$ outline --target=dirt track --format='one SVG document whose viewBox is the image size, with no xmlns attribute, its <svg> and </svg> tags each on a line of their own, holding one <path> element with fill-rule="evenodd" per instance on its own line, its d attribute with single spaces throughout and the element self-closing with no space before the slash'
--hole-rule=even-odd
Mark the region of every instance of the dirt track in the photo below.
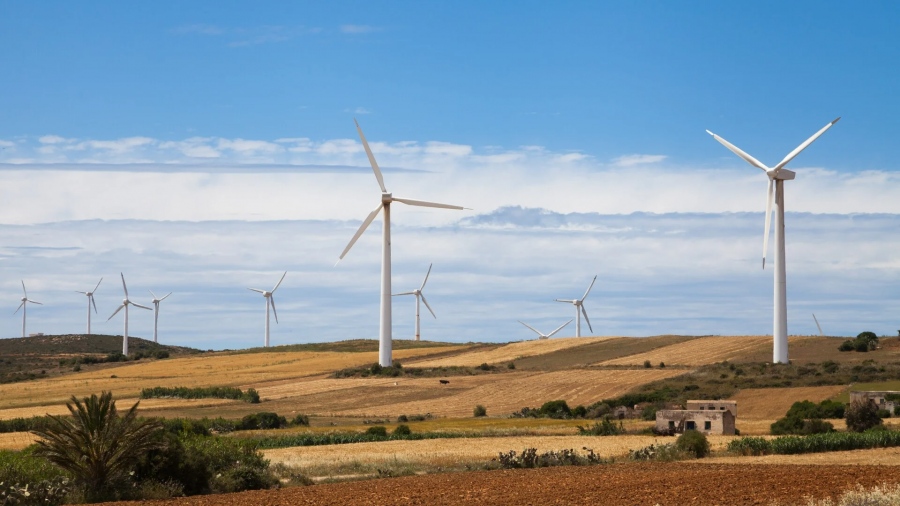
<svg viewBox="0 0 900 506">
<path fill-rule="evenodd" d="M 835 496 L 860 484 L 867 487 L 887 483 L 900 483 L 896 466 L 779 466 L 709 465 L 685 463 L 629 463 L 604 466 L 547 468 L 543 469 L 454 473 L 320 485 L 269 491 L 257 491 L 226 495 L 193 497 L 167 501 L 116 504 L 144 504 L 189 506 L 306 505 L 365 505 L 380 506 L 403 505 L 585 505 L 614 504 L 623 506 L 640 505 L 769 505 L 776 501 L 783 505 L 803 503 L 806 496 L 818 497 Z"/>
</svg>

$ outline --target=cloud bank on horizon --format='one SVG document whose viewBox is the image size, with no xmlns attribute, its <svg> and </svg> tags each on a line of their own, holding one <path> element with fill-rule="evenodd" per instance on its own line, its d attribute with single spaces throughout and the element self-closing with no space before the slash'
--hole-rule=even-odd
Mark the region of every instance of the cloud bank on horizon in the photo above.
<svg viewBox="0 0 900 506">
<path fill-rule="evenodd" d="M 125 272 L 131 292 L 174 291 L 161 310 L 162 341 L 214 349 L 260 345 L 264 308 L 246 287 L 267 286 L 288 270 L 278 303 L 280 324 L 272 328 L 272 344 L 377 337 L 380 220 L 337 268 L 333 263 L 363 218 L 379 200 L 379 191 L 358 140 L 307 140 L 187 139 L 174 142 L 143 137 L 109 140 L 46 138 L 8 140 L 0 158 L 0 195 L 6 203 L 0 219 L 0 297 L 15 305 L 23 277 L 32 294 L 47 305 L 29 312 L 29 331 L 53 333 L 80 332 L 84 326 L 84 300 L 73 291 L 87 289 L 104 276 L 97 298 L 102 313 L 113 310 L 121 296 L 117 273 Z M 766 177 L 739 160 L 722 161 L 720 167 L 690 168 L 665 155 L 626 154 L 606 161 L 581 153 L 556 153 L 538 146 L 480 148 L 437 141 L 388 143 L 371 142 L 389 190 L 400 196 L 460 204 L 473 211 L 445 212 L 396 205 L 394 228 L 394 289 L 401 292 L 417 285 L 429 263 L 435 263 L 428 296 L 439 318 L 423 320 L 423 338 L 452 341 L 505 341 L 532 338 L 516 319 L 552 329 L 570 317 L 570 307 L 551 300 L 578 295 L 594 273 L 601 277 L 585 306 L 598 335 L 711 334 L 770 334 L 772 272 L 759 270 Z M 847 173 L 799 165 L 798 178 L 787 186 L 789 332 L 815 334 L 811 313 L 816 313 L 827 334 L 848 335 L 867 329 L 893 334 L 900 265 L 900 205 L 895 197 L 900 179 L 890 171 Z M 412 305 L 398 299 L 394 306 L 395 339 L 412 337 Z M 3 337 L 18 336 L 20 320 L 10 315 L 0 323 Z M 152 334 L 152 317 L 130 322 L 137 336 Z M 101 323 L 103 314 L 94 322 L 95 332 L 121 333 L 121 322 Z M 720 146 L 711 141 L 710 156 L 719 160 Z"/>
</svg>

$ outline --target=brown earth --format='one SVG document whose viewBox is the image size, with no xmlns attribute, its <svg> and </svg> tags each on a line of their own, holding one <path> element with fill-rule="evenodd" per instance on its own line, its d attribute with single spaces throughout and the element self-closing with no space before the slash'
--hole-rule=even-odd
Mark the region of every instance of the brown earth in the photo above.
<svg viewBox="0 0 900 506">
<path fill-rule="evenodd" d="M 900 482 L 896 468 L 887 466 L 716 465 L 677 463 L 632 463 L 596 466 L 450 473 L 309 486 L 269 491 L 256 491 L 224 495 L 201 496 L 162 501 L 116 503 L 190 506 L 301 505 L 536 505 L 583 505 L 614 504 L 618 506 L 699 504 L 706 505 L 739 505 L 804 504 L 806 497 L 835 497 L 859 485 L 866 487 Z"/>
</svg>

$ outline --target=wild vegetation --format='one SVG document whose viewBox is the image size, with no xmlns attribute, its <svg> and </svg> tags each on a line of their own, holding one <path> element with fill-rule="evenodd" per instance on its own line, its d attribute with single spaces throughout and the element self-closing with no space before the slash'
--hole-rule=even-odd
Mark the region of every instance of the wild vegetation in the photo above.
<svg viewBox="0 0 900 506">
<path fill-rule="evenodd" d="M 257 404 L 261 401 L 258 393 L 254 388 L 249 388 L 246 392 L 236 387 L 196 387 L 192 388 L 184 387 L 158 387 L 146 388 L 141 391 L 140 398 L 144 399 L 151 398 L 175 398 L 188 399 L 217 398 L 241 400 L 250 403 Z"/>
<path fill-rule="evenodd" d="M 865 432 L 834 432 L 804 436 L 781 436 L 769 440 L 757 437 L 744 437 L 730 442 L 727 447 L 728 451 L 742 455 L 757 455 L 778 454 L 785 455 L 866 449 L 895 447 L 900 446 L 900 432 L 887 430 L 870 430 Z"/>
<path fill-rule="evenodd" d="M 807 401 L 798 401 L 793 404 L 784 417 L 772 424 L 770 430 L 773 435 L 786 435 L 791 434 L 804 435 L 833 432 L 834 428 L 832 424 L 823 420 L 843 418 L 845 413 L 845 404 L 836 401 L 826 400 L 817 404 Z"/>
<path fill-rule="evenodd" d="M 864 352 L 868 352 L 876 349 L 878 345 L 878 338 L 876 334 L 870 331 L 865 331 L 857 335 L 856 339 L 848 340 L 844 340 L 838 348 L 839 351 L 844 352 L 849 351 Z"/>
<path fill-rule="evenodd" d="M 379 377 L 398 377 L 402 376 L 417 377 L 446 377 L 484 374 L 501 371 L 498 367 L 484 363 L 476 367 L 452 366 L 443 366 L 422 368 L 404 367 L 400 362 L 395 360 L 391 366 L 384 367 L 377 363 L 370 364 L 372 365 L 341 369 L 331 374 L 331 378 L 356 378 Z"/>
</svg>

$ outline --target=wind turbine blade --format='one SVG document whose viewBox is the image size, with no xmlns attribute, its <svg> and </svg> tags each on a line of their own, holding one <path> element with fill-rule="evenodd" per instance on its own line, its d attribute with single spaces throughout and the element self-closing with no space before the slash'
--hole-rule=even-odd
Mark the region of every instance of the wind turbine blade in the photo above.
<svg viewBox="0 0 900 506">
<path fill-rule="evenodd" d="M 826 125 L 790 153 L 772 169 L 776 171 L 779 170 L 785 166 L 796 156 L 811 144 L 820 136 L 838 121 L 842 118 L 839 117 Z"/>
<path fill-rule="evenodd" d="M 273 293 L 275 292 L 282 282 L 285 277 L 287 272 L 285 271 L 279 281 L 271 291 Z"/>
<path fill-rule="evenodd" d="M 421 298 L 425 305 L 431 313 L 436 320 L 436 316 L 434 312 L 428 303 L 424 295 L 425 294 L 420 294 Z"/>
<path fill-rule="evenodd" d="M 101 277 L 100 281 L 98 281 L 97 285 L 96 285 L 94 290 L 91 293 L 95 292 L 99 287 L 101 282 L 102 282 L 103 278 Z"/>
<path fill-rule="evenodd" d="M 158 299 L 156 295 L 151 291 L 153 290 L 148 290 L 148 292 L 152 294 L 153 299 Z"/>
<path fill-rule="evenodd" d="M 824 334 L 820 325 L 814 313 L 812 315 L 813 317 L 820 334 L 820 336 L 824 336 Z"/>
<path fill-rule="evenodd" d="M 437 203 L 432 202 L 409 199 L 398 198 L 394 197 L 392 200 L 410 205 L 427 207 L 440 208 L 459 210 L 463 210 L 467 208 L 460 206 Z"/>
<path fill-rule="evenodd" d="M 584 295 L 581 300 L 584 301 L 587 297 L 595 282 L 597 278 L 597 275 L 595 275 L 589 287 L 586 291 Z"/>
<path fill-rule="evenodd" d="M 270 295 L 269 299 L 276 322 L 278 324 L 278 320 L 276 307 L 274 301 L 274 297 Z"/>
<path fill-rule="evenodd" d="M 585 306 L 581 306 L 581 310 L 583 315 L 585 319 L 588 324 L 590 331 L 593 332 L 588 316 L 584 307 Z"/>
<path fill-rule="evenodd" d="M 14 313 L 14 315 L 17 314 L 18 310 L 22 308 L 25 304 L 25 301 L 22 301 Z"/>
<path fill-rule="evenodd" d="M 415 295 L 415 292 L 401 292 L 403 293 L 392 294 L 392 296 L 396 296 L 411 295 Z"/>
<path fill-rule="evenodd" d="M 124 294 L 125 292 L 125 297 L 126 299 L 130 298 L 128 296 L 127 287 L 124 278 L 124 274 L 120 272 L 121 277 L 123 286 Z"/>
<path fill-rule="evenodd" d="M 343 251 L 339 257 L 339 262 L 346 255 L 358 239 L 375 218 L 380 211 L 382 210 L 383 206 L 381 203 L 378 208 L 370 213 L 367 217 L 363 222 L 357 231 Z"/>
<path fill-rule="evenodd" d="M 550 333 L 549 333 L 547 337 L 551 337 L 562 329 L 574 320 L 575 319 L 571 319 L 568 321 L 560 326 Z"/>
<path fill-rule="evenodd" d="M 543 334 L 539 331 L 527 324 L 521 321 L 516 320 L 518 321 L 518 322 L 536 333 L 540 336 L 543 336 Z"/>
<path fill-rule="evenodd" d="M 359 137 L 360 137 L 368 158 L 372 167 L 381 190 L 383 193 L 387 193 L 382 174 L 372 152 L 364 135 L 356 119 L 354 118 Z"/>
<path fill-rule="evenodd" d="M 88 292 L 79 291 L 75 291 L 76 293 L 80 293 L 86 295 L 87 295 Z"/>
<path fill-rule="evenodd" d="M 130 303 L 134 306 L 148 310 L 152 310 L 152 308 L 145 306 L 132 302 Z"/>
<path fill-rule="evenodd" d="M 27 302 L 34 303 L 32 304 L 44 305 L 41 303 L 33 300 L 27 299 Z"/>
<path fill-rule="evenodd" d="M 706 130 L 711 136 L 731 151 L 752 165 L 764 171 L 768 172 L 769 169 L 763 164 L 750 155 L 746 153 L 723 138 L 715 134 L 708 130 Z"/>
<path fill-rule="evenodd" d="M 247 289 L 258 293 L 264 294 L 266 292 L 263 290 L 253 288 L 249 288 Z"/>
<path fill-rule="evenodd" d="M 160 302 L 164 300 L 174 292 L 170 292 L 164 296 L 160 299 L 159 300 Z"/>
<path fill-rule="evenodd" d="M 117 308 L 113 314 L 109 317 L 107 321 L 108 321 L 113 317 L 122 309 L 126 306 L 125 305 L 124 303 Z"/>
<path fill-rule="evenodd" d="M 24 281 L 24 280 L 21 281 L 23 289 L 23 293 L 27 299 L 27 292 L 25 288 Z"/>
<path fill-rule="evenodd" d="M 765 220 L 764 233 L 763 255 L 762 266 L 764 270 L 768 249 L 768 242 L 770 234 L 771 215 L 772 211 L 774 196 L 774 181 L 772 177 L 769 178 L 767 193 L 767 199 Z"/>
<path fill-rule="evenodd" d="M 92 295 L 90 298 L 90 300 L 95 310 L 95 314 L 99 313 L 98 312 L 95 301 Z"/>
<path fill-rule="evenodd" d="M 425 285 L 426 284 L 433 266 L 433 263 L 430 265 L 422 284 L 419 289 L 420 291 L 424 289 Z"/>
<path fill-rule="evenodd" d="M 554 299 L 555 301 L 559 302 L 570 303 L 574 303 L 578 301 L 574 300 L 558 299 Z"/>
</svg>

